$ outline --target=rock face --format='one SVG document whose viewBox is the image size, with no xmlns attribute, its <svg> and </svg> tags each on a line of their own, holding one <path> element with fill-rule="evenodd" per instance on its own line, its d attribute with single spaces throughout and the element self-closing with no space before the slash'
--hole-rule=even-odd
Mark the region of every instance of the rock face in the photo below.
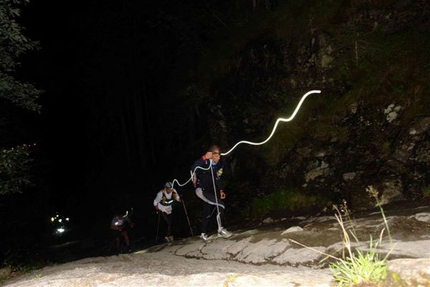
<svg viewBox="0 0 430 287">
<path fill-rule="evenodd" d="M 240 55 L 232 64 L 224 78 L 210 88 L 216 92 L 210 95 L 218 108 L 213 109 L 210 121 L 212 134 L 220 138 L 223 147 L 230 147 L 241 140 L 260 141 L 268 132 L 278 116 L 287 118 L 302 95 L 311 90 L 321 90 L 321 94 L 309 96 L 293 123 L 284 124 L 264 148 L 243 148 L 247 152 L 236 151 L 237 155 L 232 156 L 230 169 L 234 174 L 230 190 L 256 189 L 264 196 L 278 189 L 294 189 L 309 195 L 319 195 L 336 204 L 345 199 L 353 209 L 368 208 L 372 204 L 366 195 L 366 187 L 372 185 L 378 190 L 383 204 L 406 199 L 418 200 L 426 189 L 429 193 L 430 179 L 430 119 L 424 81 L 420 74 L 422 62 L 429 63 L 428 57 L 422 60 L 420 47 L 409 45 L 414 34 L 417 41 L 428 44 L 428 38 L 430 2 L 406 0 L 382 3 L 353 1 L 345 2 L 332 10 L 328 5 L 304 8 L 305 13 L 296 15 L 295 20 L 303 19 L 300 37 L 294 33 L 284 42 L 271 34 L 260 37 L 242 49 Z M 326 11 L 327 18 L 320 17 Z"/>
<path fill-rule="evenodd" d="M 249 230 L 234 230 L 234 236 L 228 239 L 211 236 L 213 242 L 205 243 L 195 237 L 155 246 L 129 254 L 117 256 L 88 258 L 64 264 L 44 268 L 25 275 L 7 280 L 4 285 L 9 287 L 28 286 L 218 286 L 295 286 L 333 286 L 333 276 L 327 267 L 328 261 L 320 261 L 328 255 L 339 256 L 343 245 L 340 223 L 332 216 L 322 216 L 307 218 L 293 218 L 273 221 L 267 220 L 259 226 Z M 370 234 L 375 241 L 382 235 L 382 244 L 373 249 L 382 256 L 389 254 L 387 263 L 390 278 L 394 278 L 391 286 L 430 286 L 430 207 L 426 205 L 404 208 L 394 208 L 386 210 L 386 225 L 377 209 L 356 214 L 354 219 L 343 226 L 348 229 L 353 227 L 359 240 L 353 243 L 354 247 L 366 252 L 370 247 Z M 388 224 L 389 234 L 381 232 Z"/>
<path fill-rule="evenodd" d="M 289 174 L 287 178 L 301 179 L 303 189 L 312 194 L 324 194 L 335 201 L 339 202 L 343 199 L 347 200 L 352 207 L 357 209 L 370 207 L 371 202 L 365 192 L 367 184 L 375 187 L 380 194 L 382 204 L 408 199 L 415 200 L 420 198 L 423 189 L 428 188 L 430 180 L 429 176 L 430 162 L 429 158 L 430 150 L 430 117 L 418 118 L 406 126 L 400 127 L 401 111 L 395 116 L 383 109 L 373 111 L 372 119 L 366 120 L 370 115 L 365 112 L 370 109 L 363 104 L 357 104 L 358 108 L 362 105 L 355 114 L 351 114 L 335 123 L 340 130 L 344 125 L 348 126 L 348 140 L 344 140 L 334 137 L 325 142 L 316 135 L 310 135 L 310 139 L 300 142 L 301 147 L 291 153 L 293 157 L 289 156 L 284 159 L 288 164 L 282 165 L 283 169 L 274 169 L 280 179 L 282 174 Z"/>
</svg>

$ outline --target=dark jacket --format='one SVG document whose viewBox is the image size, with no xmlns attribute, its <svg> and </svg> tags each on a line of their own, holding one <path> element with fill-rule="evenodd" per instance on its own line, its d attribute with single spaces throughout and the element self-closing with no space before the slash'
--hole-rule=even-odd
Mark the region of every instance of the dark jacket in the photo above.
<svg viewBox="0 0 430 287">
<path fill-rule="evenodd" d="M 196 179 L 196 187 L 200 187 L 204 190 L 213 190 L 213 177 L 214 179 L 215 185 L 218 191 L 223 190 L 223 186 L 221 180 L 221 176 L 224 170 L 224 164 L 221 159 L 216 165 L 212 165 L 212 172 L 209 166 L 212 161 L 202 157 L 197 160 L 194 163 L 191 167 L 191 172 L 195 173 Z"/>
</svg>

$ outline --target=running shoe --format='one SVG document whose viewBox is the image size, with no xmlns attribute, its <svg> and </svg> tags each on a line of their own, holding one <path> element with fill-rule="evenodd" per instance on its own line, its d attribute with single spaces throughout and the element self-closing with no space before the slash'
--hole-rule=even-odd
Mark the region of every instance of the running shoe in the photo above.
<svg viewBox="0 0 430 287">
<path fill-rule="evenodd" d="M 200 237 L 203 241 L 207 242 L 209 239 L 209 238 L 206 233 L 201 233 Z"/>
<path fill-rule="evenodd" d="M 220 237 L 227 238 L 231 237 L 233 234 L 225 229 L 223 228 L 221 228 L 218 232 L 218 236 Z"/>
</svg>

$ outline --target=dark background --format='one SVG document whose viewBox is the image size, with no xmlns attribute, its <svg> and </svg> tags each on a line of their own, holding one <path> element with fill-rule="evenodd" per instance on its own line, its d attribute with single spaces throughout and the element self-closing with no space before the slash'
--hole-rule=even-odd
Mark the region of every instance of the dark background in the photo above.
<svg viewBox="0 0 430 287">
<path fill-rule="evenodd" d="M 21 77 L 45 92 L 41 98 L 42 110 L 41 115 L 31 114 L 26 115 L 29 124 L 28 137 L 37 144 L 33 153 L 38 159 L 36 168 L 37 172 L 38 190 L 29 191 L 21 197 L 23 201 L 34 201 L 28 215 L 35 214 L 44 222 L 57 212 L 71 218 L 77 236 L 105 236 L 114 211 L 124 212 L 133 208 L 138 236 L 153 240 L 158 222 L 152 204 L 153 200 L 166 181 L 177 180 L 176 187 L 190 209 L 189 214 L 193 215 L 199 211 L 191 185 L 178 186 L 189 179 L 189 168 L 193 161 L 203 154 L 212 141 L 206 132 L 204 113 L 197 116 L 191 101 L 178 95 L 178 91 L 186 83 L 189 72 L 198 53 L 192 48 L 184 48 L 184 38 L 204 28 L 195 26 L 188 14 L 207 9 L 194 0 L 187 4 L 174 1 L 147 3 L 149 1 L 89 1 L 84 4 L 74 1 L 62 2 L 47 0 L 35 0 L 23 8 L 20 20 L 26 29 L 24 33 L 33 40 L 40 41 L 40 50 L 29 52 L 22 59 Z M 179 236 L 190 236 L 182 203 L 178 205 Z M 50 226 L 45 224 L 40 230 L 45 234 L 50 232 Z"/>
<path fill-rule="evenodd" d="M 218 143 L 225 151 L 241 140 L 259 141 L 269 134 L 276 118 L 290 115 L 305 91 L 321 89 L 322 93 L 307 100 L 292 124 L 281 124 L 272 140 L 261 148 L 243 145 L 225 158 L 227 169 L 223 176 L 227 193 L 227 226 L 243 226 L 245 222 L 271 216 L 282 218 L 291 215 L 316 214 L 346 200 L 350 208 L 361 209 L 374 205 L 366 193 L 366 186 L 373 185 L 384 195 L 388 182 L 408 199 L 415 200 L 428 192 L 428 131 L 411 137 L 410 128 L 426 123 L 428 113 L 428 90 L 429 4 L 425 1 L 257 1 L 112 1 L 60 2 L 49 0 L 35 0 L 23 9 L 20 20 L 28 37 L 40 41 L 40 50 L 26 53 L 18 77 L 46 91 L 40 100 L 43 106 L 41 114 L 5 109 L 17 124 L 16 133 L 9 134 L 8 144 L 37 143 L 32 148 L 34 158 L 33 186 L 22 193 L 4 196 L 1 210 L 7 221 L 7 249 L 19 249 L 18 243 L 29 246 L 64 242 L 71 238 L 52 241 L 48 219 L 56 212 L 69 216 L 79 239 L 109 238 L 109 222 L 115 209 L 133 210 L 137 236 L 153 244 L 158 224 L 152 201 L 165 182 L 177 179 L 181 184 L 189 179 L 189 166 L 213 143 Z M 176 187 L 185 200 L 193 228 L 198 229 L 201 209 L 191 185 Z M 182 204 L 176 204 L 178 236 L 190 236 L 189 228 Z M 388 122 L 386 109 L 394 105 L 401 107 L 396 121 Z M 354 180 L 344 178 L 352 173 Z"/>
</svg>

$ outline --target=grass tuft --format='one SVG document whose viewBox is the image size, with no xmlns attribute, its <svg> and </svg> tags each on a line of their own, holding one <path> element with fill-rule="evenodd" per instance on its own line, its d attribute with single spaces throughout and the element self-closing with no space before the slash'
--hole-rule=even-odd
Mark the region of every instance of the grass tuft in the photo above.
<svg viewBox="0 0 430 287">
<path fill-rule="evenodd" d="M 356 242 L 359 242 L 354 229 L 346 230 L 343 220 L 342 214 L 338 207 L 334 206 L 336 212 L 335 216 L 342 229 L 343 235 L 343 242 L 344 252 L 342 257 L 329 265 L 330 270 L 334 276 L 337 286 L 349 286 L 359 284 L 376 284 L 378 287 L 387 277 L 387 266 L 386 261 L 390 251 L 383 259 L 376 249 L 382 244 L 383 235 L 384 231 L 387 231 L 390 242 L 391 242 L 391 236 L 388 224 L 383 209 L 380 204 L 377 190 L 370 185 L 366 190 L 370 196 L 376 200 L 377 205 L 380 209 L 385 225 L 380 234 L 379 239 L 375 242 L 370 234 L 369 248 L 368 251 L 364 252 L 358 249 L 353 248 L 350 239 L 352 235 Z M 352 222 L 348 212 L 346 218 L 351 222 Z M 342 210 L 348 210 L 345 205 Z"/>
<path fill-rule="evenodd" d="M 339 207 L 335 205 L 333 208 L 336 211 L 335 216 L 342 230 L 342 238 L 343 246 L 341 252 L 341 256 L 337 257 L 306 246 L 294 240 L 290 239 L 292 242 L 320 253 L 326 256 L 322 261 L 329 259 L 335 259 L 329 264 L 329 268 L 333 275 L 335 280 L 336 286 L 382 286 L 387 280 L 387 266 L 386 261 L 392 249 L 383 257 L 377 251 L 382 244 L 384 231 L 387 231 L 390 243 L 392 243 L 389 227 L 382 207 L 379 200 L 377 190 L 370 185 L 366 190 L 370 196 L 376 200 L 376 204 L 380 209 L 385 226 L 381 231 L 378 240 L 374 241 L 372 235 L 370 235 L 369 246 L 368 250 L 363 251 L 358 248 L 354 248 L 351 239 L 359 243 L 358 237 L 354 229 L 354 227 L 346 201 Z M 350 223 L 349 228 L 345 227 L 344 218 Z"/>
</svg>

